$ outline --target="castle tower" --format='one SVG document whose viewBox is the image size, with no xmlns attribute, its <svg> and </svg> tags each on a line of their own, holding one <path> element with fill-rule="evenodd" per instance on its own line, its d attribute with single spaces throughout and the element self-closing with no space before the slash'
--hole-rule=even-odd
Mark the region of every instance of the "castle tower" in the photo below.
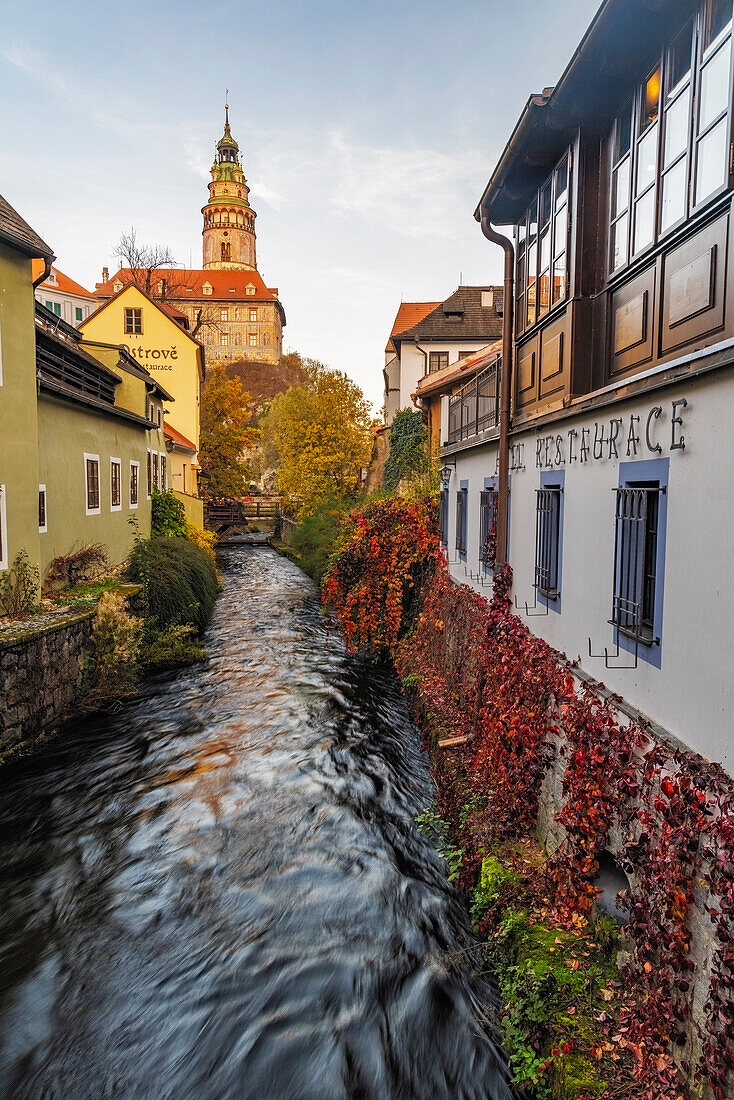
<svg viewBox="0 0 734 1100">
<path fill-rule="evenodd" d="M 231 134 L 227 104 L 225 108 L 225 121 L 224 134 L 217 144 L 217 155 L 211 169 L 212 182 L 208 185 L 210 197 L 203 209 L 203 269 L 257 270 L 256 254 L 255 213 L 249 205 L 249 191 L 239 158 L 239 146 Z"/>
</svg>

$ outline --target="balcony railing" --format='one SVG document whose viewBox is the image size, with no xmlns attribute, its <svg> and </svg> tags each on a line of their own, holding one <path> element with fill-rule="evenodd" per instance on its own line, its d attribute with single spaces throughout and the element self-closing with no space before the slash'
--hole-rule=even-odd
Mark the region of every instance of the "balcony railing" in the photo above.
<svg viewBox="0 0 734 1100">
<path fill-rule="evenodd" d="M 448 433 L 448 442 L 453 443 L 479 434 L 496 426 L 498 421 L 501 360 L 499 356 L 494 363 L 479 374 L 455 395 L 449 398 Z"/>
</svg>

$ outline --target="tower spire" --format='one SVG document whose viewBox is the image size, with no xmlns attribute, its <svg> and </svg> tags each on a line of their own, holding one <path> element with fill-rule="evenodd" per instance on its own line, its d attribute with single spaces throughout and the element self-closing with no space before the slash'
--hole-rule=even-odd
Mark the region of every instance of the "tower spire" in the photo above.
<svg viewBox="0 0 734 1100">
<path fill-rule="evenodd" d="M 202 211 L 204 217 L 203 234 L 203 268 L 257 269 L 256 254 L 255 213 L 249 203 L 249 191 L 239 156 L 239 147 L 231 132 L 228 111 L 228 88 L 226 92 L 224 134 L 217 143 L 215 160 L 211 169 L 211 182 L 209 186 L 209 199 Z"/>
</svg>

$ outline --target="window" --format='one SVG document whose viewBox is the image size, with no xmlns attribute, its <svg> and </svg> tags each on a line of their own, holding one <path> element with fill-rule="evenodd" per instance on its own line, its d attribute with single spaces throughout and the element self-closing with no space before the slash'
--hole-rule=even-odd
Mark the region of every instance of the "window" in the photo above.
<svg viewBox="0 0 734 1100">
<path fill-rule="evenodd" d="M 462 351 L 458 353 L 458 359 L 463 360 L 468 358 L 476 354 L 476 351 Z"/>
<path fill-rule="evenodd" d="M 81 307 L 75 307 L 75 319 L 77 323 L 81 322 L 83 319 L 83 311 Z"/>
<path fill-rule="evenodd" d="M 229 340 L 228 333 L 224 332 L 220 332 L 219 337 L 219 342 L 220 346 L 228 346 Z"/>
<path fill-rule="evenodd" d="M 256 292 L 255 286 L 248 282 L 246 289 L 246 295 L 250 296 L 254 296 Z"/>
<path fill-rule="evenodd" d="M 448 542 L 448 515 L 449 493 L 448 487 L 441 490 L 439 497 L 439 539 L 442 546 L 446 547 Z"/>
<path fill-rule="evenodd" d="M 448 351 L 443 352 L 429 352 L 429 374 L 440 370 L 448 366 Z"/>
<path fill-rule="evenodd" d="M 228 307 L 220 307 L 220 321 L 228 321 Z"/>
<path fill-rule="evenodd" d="M 159 481 L 159 458 L 158 453 L 154 451 L 152 454 L 152 461 L 153 465 L 152 469 L 153 479 L 153 485 L 156 490 L 159 490 L 160 486 Z"/>
<path fill-rule="evenodd" d="M 534 585 L 541 603 L 560 612 L 563 512 L 564 472 L 553 472 L 541 473 L 541 486 L 536 492 L 536 515 L 535 576 Z"/>
<path fill-rule="evenodd" d="M 220 250 L 221 262 L 229 262 L 231 259 L 231 247 L 230 243 L 222 242 Z M 228 224 L 228 218 L 225 219 L 225 224 Z"/>
<path fill-rule="evenodd" d="M 84 454 L 86 490 L 86 515 L 100 514 L 100 491 L 99 468 L 99 455 Z"/>
<path fill-rule="evenodd" d="M 137 508 L 138 504 L 139 465 L 139 462 L 131 460 L 130 465 L 129 503 L 130 508 Z"/>
<path fill-rule="evenodd" d="M 211 295 L 213 290 L 212 285 L 208 283 L 202 284 L 202 293 L 205 295 Z"/>
<path fill-rule="evenodd" d="M 248 343 L 250 347 L 257 347 L 258 339 L 256 334 L 250 334 L 248 338 Z"/>
<path fill-rule="evenodd" d="M 51 312 L 53 312 L 53 302 L 50 300 L 46 300 L 45 303 L 45 307 Z"/>
<path fill-rule="evenodd" d="M 662 620 L 662 588 L 665 552 L 666 503 L 668 459 L 621 463 L 620 470 L 620 484 L 616 492 L 614 586 L 611 620 L 620 646 L 634 652 L 659 667 Z"/>
<path fill-rule="evenodd" d="M 729 107 L 731 100 L 731 0 L 707 0 L 701 19 L 689 21 L 668 48 L 616 120 L 610 139 L 611 152 L 609 266 L 613 275 L 718 193 L 728 183 Z"/>
<path fill-rule="evenodd" d="M 125 334 L 142 334 L 142 309 L 136 308 L 130 308 L 126 307 L 124 311 L 124 330 Z"/>
<path fill-rule="evenodd" d="M 7 534 L 6 511 L 6 492 L 4 484 L 0 484 L 0 569 L 4 570 L 8 568 L 8 553 Z"/>
<path fill-rule="evenodd" d="M 152 494 L 152 458 L 151 451 L 148 449 L 147 456 L 147 495 L 149 499 Z"/>
<path fill-rule="evenodd" d="M 39 485 L 38 504 L 38 519 L 39 533 L 43 533 L 47 532 L 47 497 L 45 484 Z"/>
<path fill-rule="evenodd" d="M 455 542 L 456 548 L 461 555 L 466 555 L 467 543 L 468 505 L 468 484 L 465 488 L 464 484 L 456 494 L 456 537 Z"/>
<path fill-rule="evenodd" d="M 160 487 L 162 492 L 167 492 L 167 460 L 165 454 L 161 453 L 160 456 Z"/>
<path fill-rule="evenodd" d="M 156 421 L 159 429 L 162 425 L 162 410 L 160 406 L 156 410 Z"/>
<path fill-rule="evenodd" d="M 119 511 L 121 508 L 121 463 L 119 459 L 110 458 L 110 493 L 111 511 Z"/>
<path fill-rule="evenodd" d="M 256 322 L 258 318 L 257 315 L 257 308 L 251 307 L 249 309 L 249 322 Z"/>
<path fill-rule="evenodd" d="M 479 561 L 486 568 L 494 569 L 496 561 L 496 538 L 497 528 L 498 494 L 496 488 L 485 488 L 480 494 L 480 532 Z"/>
<path fill-rule="evenodd" d="M 533 325 L 567 296 L 567 256 L 568 248 L 570 157 L 566 154 L 532 200 L 524 217 L 516 229 L 516 243 L 517 263 L 516 271 L 517 323 L 520 330 Z"/>
</svg>

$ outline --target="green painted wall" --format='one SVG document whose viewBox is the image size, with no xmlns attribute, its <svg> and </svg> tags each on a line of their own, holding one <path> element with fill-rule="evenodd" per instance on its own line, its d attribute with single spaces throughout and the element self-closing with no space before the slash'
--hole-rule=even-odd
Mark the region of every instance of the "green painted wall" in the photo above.
<svg viewBox="0 0 734 1100">
<path fill-rule="evenodd" d="M 40 534 L 42 575 L 52 559 L 88 543 L 104 543 L 112 564 L 120 563 L 131 549 L 135 533 L 129 522 L 130 517 L 136 517 L 140 533 L 146 536 L 150 533 L 151 506 L 146 490 L 147 449 L 154 434 L 139 426 L 42 394 L 38 398 L 39 466 L 40 482 L 46 484 L 48 532 Z M 85 452 L 100 456 L 100 515 L 86 515 Z M 122 506 L 120 511 L 111 511 L 110 457 L 121 459 Z M 139 461 L 138 508 L 131 508 L 129 498 L 130 460 Z"/>
<path fill-rule="evenodd" d="M 184 505 L 186 520 L 201 529 L 203 528 L 203 501 L 200 499 L 173 489 L 173 496 Z"/>
<path fill-rule="evenodd" d="M 20 549 L 25 548 L 32 563 L 39 562 L 38 503 L 38 438 L 36 422 L 36 385 L 34 303 L 32 285 L 31 261 L 0 243 L 0 352 L 2 356 L 2 383 L 0 387 L 0 484 L 5 486 L 5 505 L 7 529 L 8 559 L 10 565 Z"/>
</svg>

